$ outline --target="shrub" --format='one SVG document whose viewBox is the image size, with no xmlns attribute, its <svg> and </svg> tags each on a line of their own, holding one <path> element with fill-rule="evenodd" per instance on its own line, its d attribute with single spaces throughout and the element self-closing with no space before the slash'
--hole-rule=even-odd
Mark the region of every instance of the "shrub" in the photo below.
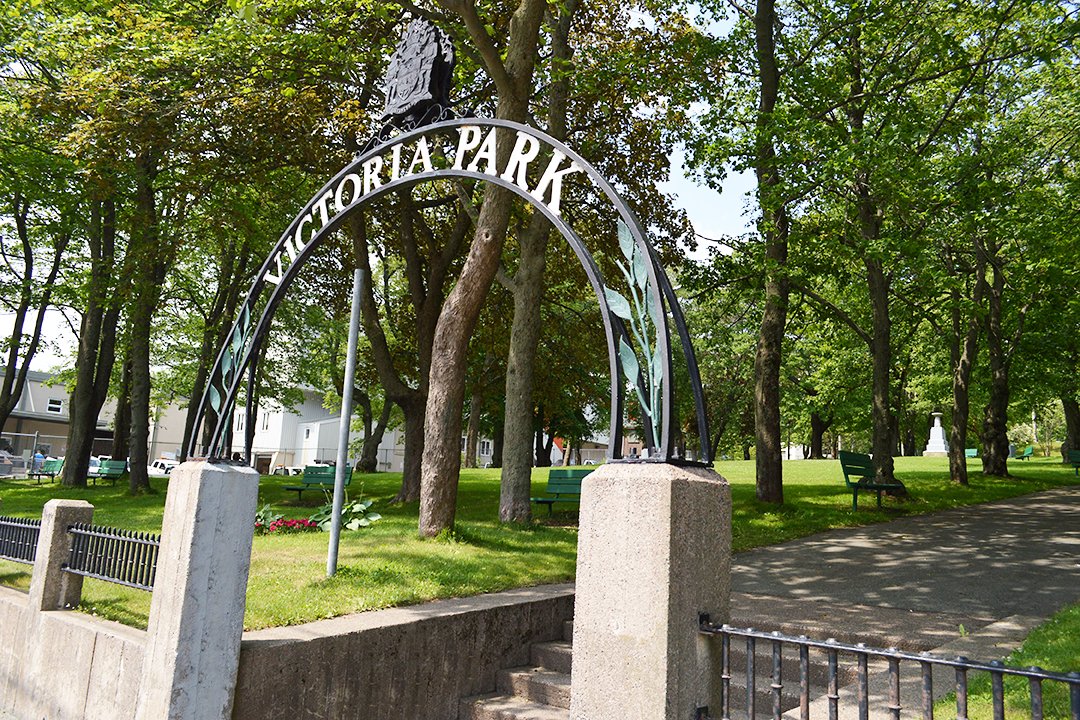
<svg viewBox="0 0 1080 720">
<path fill-rule="evenodd" d="M 381 519 L 381 515 L 370 511 L 373 500 L 361 500 L 351 501 L 346 497 L 343 505 L 341 517 L 341 525 L 343 529 L 356 530 L 362 527 L 367 527 L 377 520 Z M 317 524 L 319 529 L 329 531 L 332 523 L 333 515 L 333 501 L 329 498 L 327 503 L 320 507 L 315 513 L 311 515 L 310 520 Z"/>
</svg>

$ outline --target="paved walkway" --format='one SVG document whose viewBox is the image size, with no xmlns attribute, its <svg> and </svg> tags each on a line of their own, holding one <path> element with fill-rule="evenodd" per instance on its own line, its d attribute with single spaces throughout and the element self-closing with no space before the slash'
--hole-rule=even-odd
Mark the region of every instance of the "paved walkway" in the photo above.
<svg viewBox="0 0 1080 720">
<path fill-rule="evenodd" d="M 783 544 L 740 553 L 733 559 L 733 624 L 782 625 L 814 629 L 839 637 L 838 627 L 876 628 L 880 641 L 928 650 L 983 627 L 993 631 L 1014 624 L 1021 636 L 1027 629 L 1066 605 L 1080 601 L 1080 488 L 1063 488 L 989 504 L 968 507 L 861 528 L 831 531 Z"/>
</svg>

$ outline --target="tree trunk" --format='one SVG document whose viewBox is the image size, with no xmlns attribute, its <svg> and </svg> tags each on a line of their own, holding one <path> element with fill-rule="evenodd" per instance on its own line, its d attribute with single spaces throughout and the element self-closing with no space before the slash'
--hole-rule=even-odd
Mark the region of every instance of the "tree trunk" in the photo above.
<svg viewBox="0 0 1080 720">
<path fill-rule="evenodd" d="M 954 296 L 954 307 L 952 315 L 953 335 L 952 350 L 953 382 L 953 403 L 951 420 L 949 453 L 950 475 L 953 482 L 962 485 L 969 485 L 966 461 L 967 432 L 970 419 L 970 381 L 972 370 L 977 354 L 980 328 L 979 311 L 986 290 L 984 257 L 978 245 L 976 249 L 975 284 L 972 295 L 973 309 L 965 324 L 962 319 L 958 295 Z"/>
<path fill-rule="evenodd" d="M 492 451 L 491 468 L 502 468 L 502 462 L 504 443 L 504 427 L 502 422 L 496 422 L 492 447 Z"/>
<path fill-rule="evenodd" d="M 362 472 L 372 473 L 378 471 L 378 448 L 381 443 L 391 416 L 392 404 L 389 400 L 384 399 L 382 409 L 378 420 L 370 431 L 366 431 L 362 447 L 361 456 L 357 466 L 358 470 Z"/>
<path fill-rule="evenodd" d="M 832 418 L 826 419 L 821 417 L 820 412 L 814 411 L 811 414 L 811 433 L 809 453 L 809 459 L 824 459 L 823 448 L 823 437 L 825 433 L 832 424 Z"/>
<path fill-rule="evenodd" d="M 763 214 L 760 230 L 765 241 L 765 303 L 755 355 L 754 413 L 755 421 L 756 497 L 761 501 L 779 504 L 783 502 L 780 414 L 780 373 L 782 358 L 782 343 L 786 321 L 789 287 L 786 271 L 789 225 L 785 200 L 780 195 L 782 191 L 771 118 L 778 98 L 780 77 L 776 59 L 776 31 L 775 0 L 758 0 L 754 19 L 760 93 L 757 120 L 757 141 L 755 165 L 759 199 Z"/>
<path fill-rule="evenodd" d="M 419 500 L 421 495 L 422 459 L 426 442 L 425 426 L 426 422 L 425 412 L 426 404 L 421 398 L 415 397 L 398 403 L 404 414 L 404 459 L 402 484 L 397 495 L 393 498 L 392 503 L 404 503 Z"/>
<path fill-rule="evenodd" d="M 500 522 L 529 522 L 531 518 L 531 472 L 533 464 L 533 429 L 534 407 L 533 396 L 534 362 L 541 331 L 541 302 L 544 288 L 543 277 L 550 224 L 536 211 L 520 240 L 521 252 L 520 264 L 513 280 L 514 311 L 507 362 L 505 386 L 505 411 L 503 427 L 503 471 L 501 475 L 499 516 Z"/>
<path fill-rule="evenodd" d="M 865 261 L 870 297 L 872 306 L 873 328 L 871 347 L 872 361 L 872 451 L 877 482 L 895 482 L 892 452 L 892 415 L 890 411 L 891 331 L 888 307 L 889 282 L 879 260 L 867 257 Z"/>
<path fill-rule="evenodd" d="M 520 238 L 520 262 L 512 283 L 514 307 L 505 383 L 505 406 L 503 426 L 503 445 L 500 460 L 503 470 L 501 476 L 499 518 L 501 522 L 529 522 L 531 518 L 531 472 L 532 468 L 530 443 L 533 413 L 534 363 L 542 326 L 541 303 L 544 291 L 543 278 L 551 225 L 541 213 L 534 212 L 526 229 Z M 566 73 L 573 54 L 568 41 L 573 16 L 579 5 L 579 0 L 568 0 L 552 35 L 553 61 L 564 71 L 552 85 L 549 105 L 548 132 L 558 140 L 565 140 L 566 130 L 568 85 Z"/>
<path fill-rule="evenodd" d="M 1080 450 L 1080 403 L 1075 392 L 1061 396 L 1061 400 L 1063 405 L 1066 428 L 1066 433 L 1062 448 L 1063 459 L 1067 460 L 1069 450 Z"/>
<path fill-rule="evenodd" d="M 1005 353 L 1002 329 L 1002 298 L 1004 290 L 1004 276 L 997 266 L 993 264 L 991 271 L 993 280 L 990 286 L 987 319 L 987 351 L 990 374 L 990 398 L 984 410 L 984 416 L 982 440 L 983 446 L 983 471 L 986 475 L 1008 477 L 1007 461 L 1009 453 L 1009 443 L 1007 433 L 1007 415 L 1009 398 L 1008 363 Z"/>
<path fill-rule="evenodd" d="M 427 408 L 428 435 L 424 453 L 419 530 L 421 536 L 430 537 L 453 527 L 460 465 L 459 444 L 467 346 L 499 263 L 508 225 L 513 195 L 491 183 L 485 187 L 483 204 L 478 217 L 472 243 L 458 282 L 451 291 L 439 315 L 432 355 L 441 359 L 431 367 Z M 474 43 L 487 50 L 481 54 L 495 80 L 499 98 L 496 111 L 497 119 L 526 122 L 540 28 L 548 4 L 539 0 L 521 0 L 512 20 L 505 61 L 501 59 L 485 29 L 474 22 L 467 22 Z M 497 157 L 501 165 L 508 158 L 513 139 L 509 132 L 497 134 Z M 459 6 L 454 3 L 447 3 L 452 10 Z"/>
<path fill-rule="evenodd" d="M 114 433 L 112 449 L 112 458 L 119 460 L 128 458 L 130 445 L 131 413 L 130 397 L 131 375 L 131 367 L 125 350 L 125 354 L 121 374 L 121 382 L 117 397 L 113 429 Z"/>
<path fill-rule="evenodd" d="M 480 391 L 481 384 L 479 380 L 475 385 L 471 398 L 469 420 L 466 430 L 466 439 L 464 459 L 464 467 L 469 468 L 477 468 L 478 443 L 480 426 L 480 408 L 483 402 L 483 397 Z"/>
<path fill-rule="evenodd" d="M 133 291 L 129 309 L 129 347 L 131 424 L 129 454 L 129 493 L 138 494 L 150 489 L 148 470 L 148 446 L 151 415 L 150 396 L 151 388 L 150 351 L 152 322 L 161 294 L 161 289 L 169 262 L 169 249 L 161 236 L 154 184 L 158 170 L 157 161 L 152 151 L 146 151 L 136 161 L 136 192 L 129 251 L 133 260 Z"/>
<path fill-rule="evenodd" d="M 85 487 L 89 470 L 89 459 L 93 452 L 94 432 L 99 414 L 107 396 L 115 357 L 115 344 L 121 304 L 118 298 L 109 299 L 112 274 L 115 270 L 115 207 L 110 199 L 94 205 L 89 236 L 91 267 L 86 291 L 87 305 L 81 321 L 76 368 L 76 381 L 69 404 L 69 422 L 67 446 L 61 483 L 70 487 Z"/>
</svg>

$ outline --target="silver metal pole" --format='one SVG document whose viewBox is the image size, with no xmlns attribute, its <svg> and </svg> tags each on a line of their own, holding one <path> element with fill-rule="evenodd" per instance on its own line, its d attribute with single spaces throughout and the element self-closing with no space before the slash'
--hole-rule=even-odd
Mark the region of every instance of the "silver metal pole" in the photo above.
<svg viewBox="0 0 1080 720">
<path fill-rule="evenodd" d="M 344 500 L 345 473 L 348 462 L 348 449 L 353 401 L 353 393 L 358 343 L 361 292 L 363 280 L 363 271 L 358 268 L 354 270 L 352 293 L 352 301 L 346 362 L 342 393 L 342 402 L 335 476 L 333 507 L 327 565 L 327 577 L 331 577 L 336 573 L 341 527 L 341 517 Z"/>
</svg>

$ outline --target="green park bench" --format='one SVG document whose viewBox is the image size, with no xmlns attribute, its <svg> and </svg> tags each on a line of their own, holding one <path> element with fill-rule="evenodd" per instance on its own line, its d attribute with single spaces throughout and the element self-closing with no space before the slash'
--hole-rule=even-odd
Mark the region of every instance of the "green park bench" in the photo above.
<svg viewBox="0 0 1080 720">
<path fill-rule="evenodd" d="M 1033 457 L 1034 451 L 1033 446 L 1029 445 L 1020 453 L 1015 456 L 1015 458 L 1022 461 Z"/>
<path fill-rule="evenodd" d="M 40 485 L 41 477 L 48 477 L 51 482 L 55 481 L 55 477 L 62 472 L 63 464 L 63 459 L 48 459 L 43 462 L 41 467 L 33 471 L 28 473 L 28 477 L 35 478 Z"/>
<path fill-rule="evenodd" d="M 330 466 L 306 466 L 301 477 L 301 485 L 286 485 L 283 489 L 289 491 L 296 491 L 298 495 L 298 500 L 302 500 L 302 493 L 307 490 L 333 491 L 335 484 L 336 467 Z M 351 482 L 352 468 L 347 468 L 343 485 L 348 486 Z"/>
<path fill-rule="evenodd" d="M 121 477 L 127 468 L 126 460 L 103 460 L 97 468 L 92 470 L 88 476 L 96 486 L 96 479 L 110 479 L 114 486 L 117 479 Z"/>
<path fill-rule="evenodd" d="M 871 457 L 867 454 L 839 451 L 839 457 L 846 485 L 853 491 L 853 510 L 857 510 L 857 499 L 859 490 L 869 490 L 877 493 L 877 506 L 882 507 L 881 498 L 882 492 L 890 490 L 898 490 L 904 487 L 901 483 L 885 483 L 875 482 L 875 471 Z M 853 477 L 858 479 L 853 482 Z"/>
<path fill-rule="evenodd" d="M 1068 450 L 1068 462 L 1072 464 L 1076 475 L 1080 476 L 1080 449 Z"/>
<path fill-rule="evenodd" d="M 965 457 L 969 458 L 973 458 L 977 457 L 978 453 L 978 448 L 965 448 Z"/>
<path fill-rule="evenodd" d="M 548 505 L 549 516 L 553 513 L 553 505 L 558 502 L 580 503 L 581 485 L 582 479 L 593 471 L 591 469 L 581 468 L 552 468 L 548 474 L 547 484 L 545 490 L 547 497 L 532 497 L 530 502 Z"/>
</svg>

